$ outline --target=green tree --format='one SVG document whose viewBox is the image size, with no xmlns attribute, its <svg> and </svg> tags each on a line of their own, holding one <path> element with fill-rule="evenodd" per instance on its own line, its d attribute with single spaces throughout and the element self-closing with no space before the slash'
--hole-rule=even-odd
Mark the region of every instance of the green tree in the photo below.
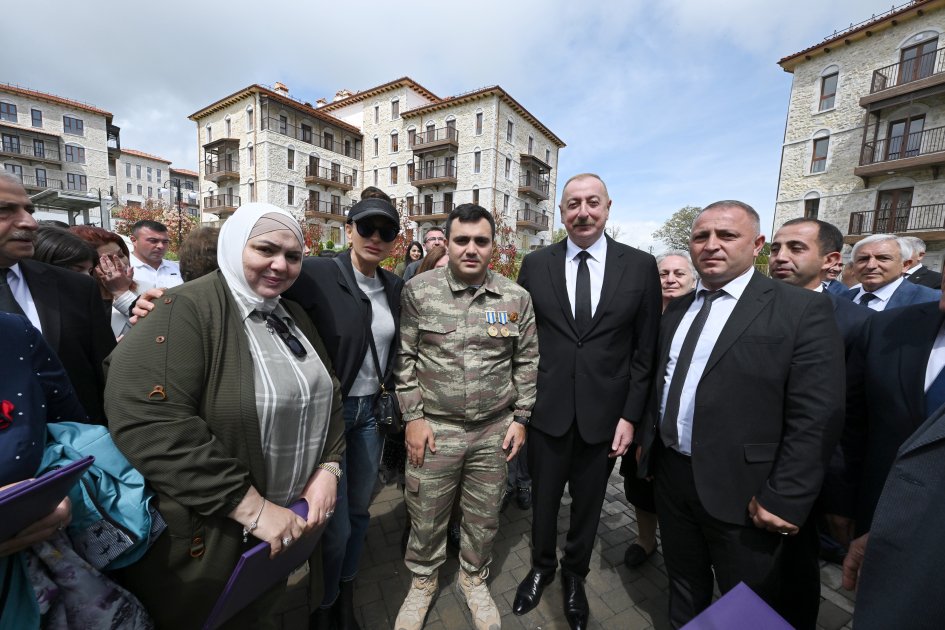
<svg viewBox="0 0 945 630">
<path fill-rule="evenodd" d="M 555 243 L 565 240 L 567 237 L 567 232 L 564 227 L 560 227 L 555 229 L 552 236 L 552 242 Z"/>
<path fill-rule="evenodd" d="M 660 240 L 673 250 L 688 250 L 690 232 L 693 221 L 701 208 L 694 206 L 686 206 L 676 211 L 658 230 L 652 234 L 653 238 Z"/>
</svg>

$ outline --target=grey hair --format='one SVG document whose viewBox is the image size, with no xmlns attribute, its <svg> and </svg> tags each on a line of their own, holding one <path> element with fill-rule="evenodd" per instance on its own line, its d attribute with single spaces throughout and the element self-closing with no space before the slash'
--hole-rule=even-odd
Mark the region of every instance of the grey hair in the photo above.
<svg viewBox="0 0 945 630">
<path fill-rule="evenodd" d="M 694 279 L 699 280 L 699 275 L 692 261 L 689 253 L 681 250 L 670 250 L 659 255 L 655 258 L 658 266 L 662 261 L 671 256 L 676 256 L 684 258 L 688 264 L 691 273 Z"/>
<path fill-rule="evenodd" d="M 852 259 L 855 260 L 860 249 L 864 245 L 875 243 L 891 241 L 896 242 L 899 248 L 900 254 L 903 260 L 909 258 L 906 254 L 911 252 L 911 246 L 907 252 L 904 246 L 901 240 L 894 235 L 888 234 L 873 234 L 859 241 L 853 245 L 852 255 Z"/>
<path fill-rule="evenodd" d="M 927 250 L 926 249 L 926 243 L 920 238 L 913 236 L 904 236 L 900 237 L 900 241 L 904 241 L 910 244 L 914 254 L 925 254 Z"/>
<path fill-rule="evenodd" d="M 8 184 L 14 184 L 21 187 L 24 185 L 21 179 L 12 174 L 5 171 L 0 171 L 0 179 Z"/>
</svg>

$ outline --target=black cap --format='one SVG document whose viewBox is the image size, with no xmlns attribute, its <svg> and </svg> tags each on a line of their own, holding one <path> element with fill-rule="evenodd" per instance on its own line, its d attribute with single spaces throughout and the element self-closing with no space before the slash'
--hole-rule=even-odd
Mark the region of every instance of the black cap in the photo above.
<svg viewBox="0 0 945 630">
<path fill-rule="evenodd" d="M 369 198 L 360 201 L 351 208 L 348 214 L 348 221 L 357 221 L 366 218 L 376 216 L 380 216 L 388 219 L 399 229 L 400 225 L 399 216 L 393 205 L 385 200 L 377 198 Z"/>
</svg>

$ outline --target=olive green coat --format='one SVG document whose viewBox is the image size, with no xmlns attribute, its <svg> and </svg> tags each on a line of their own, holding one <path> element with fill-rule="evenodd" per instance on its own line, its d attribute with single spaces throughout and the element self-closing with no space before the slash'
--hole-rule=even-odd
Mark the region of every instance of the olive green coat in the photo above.
<svg viewBox="0 0 945 630">
<path fill-rule="evenodd" d="M 157 506 L 169 526 L 139 563 L 122 572 L 119 579 L 142 601 L 160 627 L 179 629 L 202 626 L 241 553 L 258 541 L 242 542 L 242 526 L 226 516 L 238 505 L 251 485 L 266 495 L 266 476 L 255 397 L 253 363 L 240 314 L 219 271 L 175 288 L 156 301 L 154 310 L 125 336 L 105 362 L 106 376 L 105 405 L 113 440 L 157 494 Z M 344 450 L 344 425 L 338 381 L 333 376 L 334 394 L 330 424 L 321 461 L 340 461 Z M 318 334 L 305 313 L 293 301 L 283 303 L 330 372 L 330 362 Z M 256 619 L 279 593 L 273 593 L 240 615 L 235 625 L 265 626 L 265 619 Z M 310 562 L 314 601 L 320 601 L 320 551 Z"/>
</svg>

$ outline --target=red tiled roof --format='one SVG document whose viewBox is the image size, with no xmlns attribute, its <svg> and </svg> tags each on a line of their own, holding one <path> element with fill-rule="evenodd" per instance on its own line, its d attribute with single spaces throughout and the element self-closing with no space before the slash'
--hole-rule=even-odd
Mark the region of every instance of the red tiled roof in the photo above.
<svg viewBox="0 0 945 630">
<path fill-rule="evenodd" d="M 545 135 L 560 148 L 566 146 L 564 142 L 502 88 L 495 85 L 439 100 L 440 101 L 402 112 L 401 116 L 405 118 L 414 115 L 438 110 L 455 105 L 494 95 L 498 96 L 529 122 Z"/>
<path fill-rule="evenodd" d="M 24 96 L 48 101 L 80 109 L 105 116 L 106 118 L 111 119 L 113 115 L 109 112 L 98 108 L 89 104 L 47 93 L 42 92 L 7 83 L 0 83 L 0 91 L 18 94 Z"/>
<path fill-rule="evenodd" d="M 324 111 L 329 111 L 340 108 L 365 99 L 391 89 L 405 85 L 412 88 L 434 102 L 441 99 L 421 85 L 406 76 L 405 76 L 389 82 L 357 92 L 348 97 L 337 101 L 329 102 L 317 109 Z"/>
<path fill-rule="evenodd" d="M 945 0 L 915 0 L 899 6 L 894 6 L 885 12 L 857 24 L 853 24 L 845 30 L 837 31 L 819 43 L 805 49 L 782 58 L 778 63 L 786 72 L 791 72 L 800 63 L 810 59 L 815 55 L 822 53 L 829 53 L 830 49 L 840 42 L 847 46 L 854 41 L 869 37 L 877 30 L 882 30 L 894 26 L 902 19 L 909 19 L 922 16 L 928 11 L 938 9 L 945 5 Z"/>
<path fill-rule="evenodd" d="M 139 151 L 125 148 L 121 149 L 121 153 L 152 160 L 166 163 L 171 165 L 171 161 L 154 155 Z"/>
<path fill-rule="evenodd" d="M 172 168 L 168 170 L 172 173 L 176 173 L 182 175 L 196 178 L 200 175 L 193 170 Z"/>
</svg>

